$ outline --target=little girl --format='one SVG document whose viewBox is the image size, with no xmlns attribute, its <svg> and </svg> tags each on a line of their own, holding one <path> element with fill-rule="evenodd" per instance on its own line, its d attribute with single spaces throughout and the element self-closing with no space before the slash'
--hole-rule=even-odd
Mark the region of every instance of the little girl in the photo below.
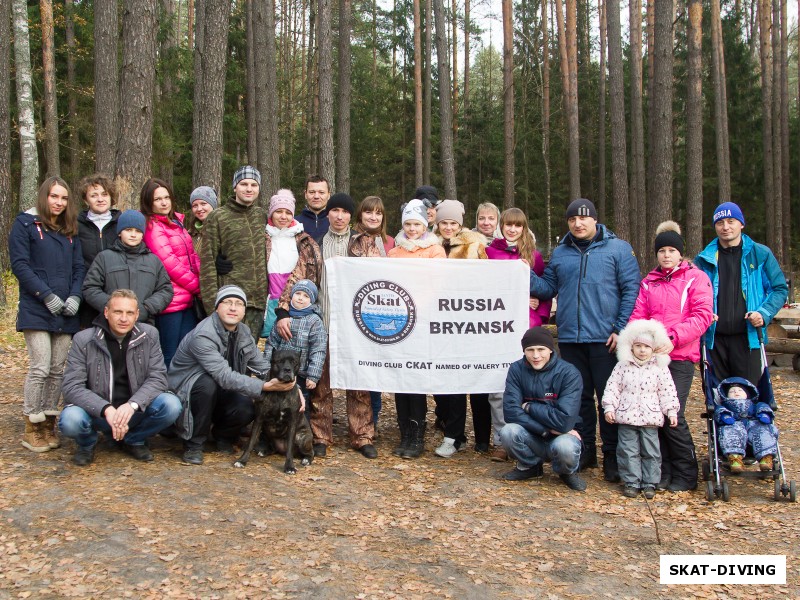
<svg viewBox="0 0 800 600">
<path fill-rule="evenodd" d="M 427 230 L 428 219 L 425 205 L 417 198 L 406 204 L 402 212 L 402 230 L 396 238 L 396 246 L 388 252 L 388 258 L 446 258 L 446 254 L 436 235 Z M 397 416 L 401 437 L 400 444 L 393 450 L 393 454 L 405 458 L 418 458 L 424 450 L 424 438 L 426 427 L 427 401 L 425 394 L 395 393 L 395 399 Z"/>
<path fill-rule="evenodd" d="M 658 428 L 664 424 L 664 415 L 668 416 L 671 427 L 677 427 L 679 404 L 676 389 L 668 367 L 670 360 L 668 354 L 655 352 L 668 345 L 669 338 L 663 324 L 654 320 L 639 320 L 629 324 L 619 335 L 617 349 L 618 362 L 607 382 L 602 402 L 606 421 L 611 424 L 618 423 L 618 437 L 617 456 L 620 477 L 624 485 L 623 496 L 634 498 L 642 490 L 646 498 L 651 499 L 655 496 L 656 486 L 660 479 L 661 459 L 658 435 Z"/>
</svg>

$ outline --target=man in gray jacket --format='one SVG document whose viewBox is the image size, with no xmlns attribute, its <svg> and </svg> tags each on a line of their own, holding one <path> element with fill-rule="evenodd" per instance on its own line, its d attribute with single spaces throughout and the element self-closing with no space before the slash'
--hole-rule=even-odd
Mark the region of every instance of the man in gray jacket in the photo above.
<svg viewBox="0 0 800 600">
<path fill-rule="evenodd" d="M 253 401 L 264 391 L 287 391 L 295 387 L 295 382 L 285 383 L 275 379 L 266 382 L 250 375 L 261 377 L 269 375 L 270 364 L 258 350 L 248 326 L 243 322 L 247 300 L 244 290 L 234 285 L 227 285 L 220 288 L 216 295 L 214 312 L 195 327 L 181 342 L 170 366 L 169 379 L 170 388 L 178 394 L 185 407 L 176 424 L 176 429 L 184 441 L 183 462 L 198 465 L 203 464 L 203 446 L 213 428 L 218 451 L 231 453 L 240 431 L 254 419 L 255 411 Z"/>
<path fill-rule="evenodd" d="M 72 460 L 77 466 L 85 466 L 93 462 L 98 430 L 111 435 L 114 440 L 121 443 L 123 449 L 137 460 L 152 461 L 153 456 L 145 441 L 175 422 L 181 411 L 181 404 L 177 396 L 167 392 L 166 370 L 157 331 L 153 326 L 136 322 L 139 316 L 138 303 L 135 293 L 125 288 L 112 292 L 102 315 L 95 319 L 94 326 L 75 335 L 69 352 L 62 389 L 66 406 L 60 416 L 59 427 L 65 436 L 75 439 L 79 446 Z"/>
</svg>

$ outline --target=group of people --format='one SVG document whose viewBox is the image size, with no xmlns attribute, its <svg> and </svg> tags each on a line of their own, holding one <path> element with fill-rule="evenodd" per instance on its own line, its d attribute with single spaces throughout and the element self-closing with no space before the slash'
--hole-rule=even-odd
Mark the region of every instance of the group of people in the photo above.
<svg viewBox="0 0 800 600">
<path fill-rule="evenodd" d="M 63 435 L 77 441 L 75 464 L 91 464 L 100 430 L 138 460 L 153 460 L 146 439 L 167 428 L 183 440 L 183 462 L 202 465 L 205 445 L 212 438 L 218 451 L 230 453 L 254 415 L 254 400 L 262 391 L 291 389 L 295 384 L 267 380 L 272 352 L 291 348 L 301 355 L 298 402 L 304 407 L 312 429 L 315 456 L 324 457 L 333 441 L 333 407 L 327 332 L 331 307 L 324 262 L 334 257 L 523 260 L 530 268 L 530 328 L 522 338 L 523 357 L 509 368 L 504 394 L 436 394 L 435 426 L 444 432 L 435 454 L 446 459 L 466 448 L 467 400 L 472 410 L 475 450 L 497 460 L 517 459 L 506 480 L 540 477 L 545 460 L 572 490 L 586 489 L 578 471 L 596 467 L 598 420 L 605 479 L 623 482 L 626 495 L 694 489 L 697 483 L 697 462 L 684 411 L 703 335 L 721 379 L 734 376 L 757 382 L 761 361 L 755 329 L 768 323 L 785 301 L 788 286 L 771 251 L 743 234 L 744 217 L 735 203 L 723 203 L 713 215 L 717 238 L 692 262 L 683 258 L 684 244 L 676 223 L 663 223 L 654 240 L 657 267 L 642 280 L 631 246 L 598 222 L 595 206 L 587 199 L 573 200 L 566 212 L 568 230 L 546 266 L 524 212 L 514 207 L 501 213 L 491 202 L 478 205 L 475 230 L 465 228 L 465 206 L 456 200 L 439 200 L 435 187 L 422 186 L 402 209 L 402 231 L 388 236 L 385 205 L 377 195 L 364 198 L 357 208 L 350 195 L 332 192 L 324 177 L 310 176 L 304 190 L 306 205 L 299 213 L 291 190 L 278 189 L 264 209 L 257 203 L 262 180 L 257 169 L 244 165 L 233 176 L 233 194 L 221 207 L 214 189 L 200 186 L 190 195 L 191 215 L 184 221 L 168 183 L 150 178 L 141 189 L 139 211 L 118 212 L 113 182 L 100 174 L 83 179 L 78 191 L 87 208 L 79 214 L 66 182 L 53 176 L 42 184 L 35 207 L 17 216 L 10 238 L 11 266 L 21 285 L 17 328 L 24 333 L 31 364 L 24 388 L 25 447 L 38 453 L 59 447 L 55 418 Z M 376 458 L 375 431 L 381 408 L 381 390 L 345 390 L 349 445 L 367 458 Z M 427 396 L 397 393 L 395 399 L 400 437 L 392 453 L 411 460 L 423 454 L 427 424 Z M 558 350 L 545 325 L 557 295 Z M 62 392 L 66 409 L 58 410 Z M 265 352 L 256 346 L 263 336 Z"/>
</svg>

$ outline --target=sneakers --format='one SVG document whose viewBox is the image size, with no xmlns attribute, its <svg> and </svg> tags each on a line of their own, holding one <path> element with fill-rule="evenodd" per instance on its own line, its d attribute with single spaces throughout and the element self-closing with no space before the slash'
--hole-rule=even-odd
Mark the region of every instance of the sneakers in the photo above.
<svg viewBox="0 0 800 600">
<path fill-rule="evenodd" d="M 652 499 L 654 498 L 656 494 L 656 490 L 655 486 L 651 485 L 645 485 L 643 489 L 643 493 L 646 499 Z"/>
<path fill-rule="evenodd" d="M 87 466 L 94 461 L 95 451 L 95 445 L 87 448 L 79 447 L 73 457 L 72 462 L 76 465 L 82 467 Z"/>
<path fill-rule="evenodd" d="M 203 465 L 203 452 L 201 448 L 191 448 L 185 450 L 182 457 L 182 462 L 192 465 Z"/>
<path fill-rule="evenodd" d="M 526 469 L 520 469 L 516 467 L 502 476 L 503 479 L 507 481 L 520 481 L 535 478 L 543 477 L 543 466 L 541 463 Z"/>
<path fill-rule="evenodd" d="M 760 471 L 765 472 L 773 470 L 773 455 L 767 455 L 759 460 L 759 467 Z"/>
<path fill-rule="evenodd" d="M 377 458 L 378 454 L 376 449 L 375 449 L 374 445 L 370 444 L 366 444 L 357 449 L 364 457 L 369 459 L 373 459 Z"/>
<path fill-rule="evenodd" d="M 465 444 L 456 442 L 454 438 L 445 437 L 441 445 L 433 452 L 440 457 L 448 458 L 465 449 Z"/>
<path fill-rule="evenodd" d="M 743 456 L 739 454 L 729 454 L 728 457 L 729 465 L 729 469 L 731 473 L 738 474 L 744 472 Z"/>
<path fill-rule="evenodd" d="M 638 486 L 631 484 L 626 484 L 623 489 L 623 496 L 630 498 L 634 498 L 638 496 L 640 492 L 640 490 Z"/>
<path fill-rule="evenodd" d="M 494 450 L 490 454 L 490 460 L 497 462 L 504 462 L 508 461 L 508 455 L 505 449 L 500 446 L 495 446 Z"/>
<path fill-rule="evenodd" d="M 125 443 L 123 446 L 124 451 L 135 459 L 140 461 L 147 462 L 153 461 L 153 455 L 149 448 L 144 444 L 133 445 Z"/>
<path fill-rule="evenodd" d="M 314 457 L 319 458 L 325 458 L 327 454 L 327 448 L 326 444 L 322 443 L 313 444 Z"/>
<path fill-rule="evenodd" d="M 585 491 L 587 486 L 586 482 L 576 473 L 571 474 L 559 474 L 560 479 L 571 489 L 577 491 Z"/>
</svg>

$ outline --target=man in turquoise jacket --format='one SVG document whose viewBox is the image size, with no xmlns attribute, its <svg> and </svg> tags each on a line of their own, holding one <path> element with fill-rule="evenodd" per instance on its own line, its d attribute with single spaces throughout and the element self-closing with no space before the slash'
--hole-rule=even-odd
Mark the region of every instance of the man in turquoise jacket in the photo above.
<svg viewBox="0 0 800 600">
<path fill-rule="evenodd" d="M 760 345 L 757 328 L 765 328 L 785 302 L 788 294 L 788 286 L 777 260 L 769 248 L 754 241 L 742 231 L 745 226 L 745 219 L 739 206 L 732 202 L 726 202 L 715 208 L 713 220 L 717 236 L 695 259 L 695 264 L 708 275 L 713 285 L 715 319 L 705 334 L 704 342 L 710 353 L 715 375 L 721 380 L 731 377 L 742 377 L 757 385 L 762 371 Z"/>
</svg>

